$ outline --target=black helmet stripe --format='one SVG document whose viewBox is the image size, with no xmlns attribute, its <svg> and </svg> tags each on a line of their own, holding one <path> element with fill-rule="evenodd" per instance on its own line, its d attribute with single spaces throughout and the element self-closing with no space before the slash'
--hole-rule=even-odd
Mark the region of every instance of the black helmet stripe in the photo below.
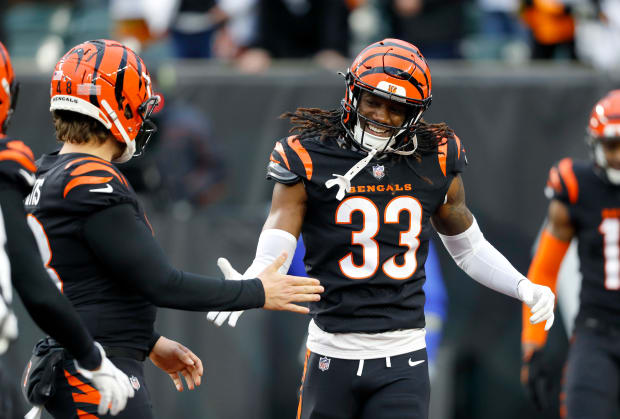
<svg viewBox="0 0 620 419">
<path fill-rule="evenodd" d="M 127 57 L 128 53 L 127 49 L 123 44 L 123 54 L 119 66 L 117 73 L 115 85 L 115 96 L 117 103 L 119 112 L 123 109 L 123 92 L 125 72 L 127 65 Z"/>
<path fill-rule="evenodd" d="M 396 57 L 414 64 L 421 72 L 424 76 L 426 84 L 427 84 L 428 86 L 429 82 L 426 72 L 420 67 L 420 65 L 413 60 L 407 57 L 397 54 L 388 52 L 386 53 L 381 53 L 373 54 L 365 58 L 359 65 L 360 66 L 364 64 L 364 63 L 372 58 L 379 56 L 386 56 L 384 55 L 392 56 Z M 411 77 L 411 75 L 408 76 Z"/>
<path fill-rule="evenodd" d="M 137 69 L 139 81 L 139 84 L 138 89 L 140 90 L 142 87 L 142 64 L 141 60 L 136 53 L 132 50 L 131 50 L 137 63 Z"/>
<path fill-rule="evenodd" d="M 402 45 L 402 44 L 390 42 L 386 42 L 381 46 L 391 46 L 395 47 L 402 48 L 415 54 L 416 55 L 425 62 L 426 62 L 425 58 L 423 57 L 419 51 L 419 50 Z"/>
<path fill-rule="evenodd" d="M 93 71 L 92 80 L 92 84 L 95 85 L 96 83 L 98 70 L 101 64 L 103 57 L 105 53 L 106 45 L 104 41 L 100 40 L 95 40 L 93 41 L 89 41 L 96 49 L 96 54 L 97 56 Z M 99 107 L 99 103 L 96 94 L 90 93 L 90 102 L 95 106 Z"/>
<path fill-rule="evenodd" d="M 421 85 L 417 80 L 408 73 L 405 72 L 400 69 L 393 67 L 384 67 L 380 68 L 376 67 L 370 69 L 359 75 L 359 78 L 362 79 L 363 77 L 372 74 L 385 73 L 384 70 L 392 72 L 387 74 L 392 74 L 396 75 L 400 78 L 407 81 L 413 85 L 419 92 L 421 97 L 424 97 L 424 93 Z"/>
</svg>

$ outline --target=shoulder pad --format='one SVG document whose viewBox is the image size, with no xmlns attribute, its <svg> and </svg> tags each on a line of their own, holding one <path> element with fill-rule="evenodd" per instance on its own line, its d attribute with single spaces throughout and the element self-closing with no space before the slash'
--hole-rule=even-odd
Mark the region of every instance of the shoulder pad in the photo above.
<svg viewBox="0 0 620 419">
<path fill-rule="evenodd" d="M 444 176 L 450 174 L 455 175 L 464 171 L 465 167 L 468 163 L 464 146 L 462 142 L 458 136 L 454 135 L 453 137 L 445 138 L 441 139 L 438 145 L 438 155 L 439 165 Z"/>
<path fill-rule="evenodd" d="M 311 180 L 313 173 L 313 165 L 311 156 L 302 143 L 296 136 L 292 136 L 277 141 L 271 154 L 269 166 L 280 166 L 277 171 L 268 168 L 268 178 L 271 171 L 277 172 L 274 174 L 289 172 L 285 177 L 291 177 L 291 175 L 297 176 L 296 182 L 301 178 Z M 276 176 L 272 176 L 274 180 L 281 180 Z M 289 181 L 286 183 L 291 183 L 294 181 Z"/>
<path fill-rule="evenodd" d="M 579 186 L 577 178 L 573 169 L 573 160 L 569 158 L 565 158 L 552 167 L 550 170 L 545 191 L 545 195 L 550 199 L 557 199 L 565 203 L 574 204 L 577 202 L 579 195 Z"/>
<path fill-rule="evenodd" d="M 7 181 L 18 185 L 25 195 L 29 193 L 34 183 L 36 168 L 34 161 L 34 156 L 30 148 L 21 141 L 8 139 L 0 139 L 0 177 Z"/>
<path fill-rule="evenodd" d="M 63 169 L 63 180 L 61 193 L 63 200 L 77 203 L 81 206 L 88 207 L 104 207 L 136 200 L 135 193 L 122 173 L 111 163 L 93 156 L 77 158 L 66 163 Z"/>
</svg>

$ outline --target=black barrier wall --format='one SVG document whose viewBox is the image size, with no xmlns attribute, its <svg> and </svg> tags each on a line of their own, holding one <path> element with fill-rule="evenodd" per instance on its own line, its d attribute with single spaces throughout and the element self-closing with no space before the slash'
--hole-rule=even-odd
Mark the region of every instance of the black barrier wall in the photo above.
<svg viewBox="0 0 620 419">
<path fill-rule="evenodd" d="M 549 167 L 563 156 L 588 158 L 583 135 L 591 105 L 606 91 L 618 85 L 603 75 L 569 65 L 522 69 L 482 66 L 458 66 L 430 63 L 433 74 L 433 104 L 424 118 L 432 122 L 447 121 L 464 143 L 470 165 L 463 174 L 468 203 L 487 238 L 523 273 L 527 270 L 531 246 L 545 215 L 546 201 L 542 193 Z M 263 179 L 266 165 L 274 140 L 287 134 L 287 123 L 277 119 L 282 112 L 300 107 L 338 108 L 345 86 L 341 76 L 320 70 L 295 67 L 279 67 L 263 76 L 242 76 L 224 68 L 186 63 L 164 65 L 157 74 L 169 105 L 181 100 L 200 109 L 210 119 L 211 137 L 227 169 L 228 181 L 219 201 L 202 210 L 178 217 L 159 199 L 143 195 L 158 239 L 178 268 L 217 276 L 215 262 L 218 256 L 227 256 L 238 269 L 245 269 L 253 256 L 256 240 L 268 208 L 272 185 Z M 198 391 L 176 394 L 167 376 L 148 366 L 149 385 L 158 418 L 234 419 L 247 417 L 266 419 L 294 418 L 301 369 L 300 358 L 307 320 L 300 315 L 254 311 L 243 316 L 235 329 L 214 327 L 202 314 L 160 310 L 158 331 L 191 347 L 205 362 L 204 384 Z M 445 326 L 444 344 L 437 368 L 434 413 L 435 418 L 518 418 L 555 417 L 549 412 L 538 415 L 529 407 L 519 384 L 520 332 L 520 306 L 516 301 L 483 288 L 461 273 L 442 249 L 440 256 L 449 296 L 449 316 Z M 9 134 L 31 145 L 37 156 L 55 146 L 48 108 L 49 86 L 47 76 L 23 76 L 19 107 Z M 39 332 L 22 311 L 20 318 L 21 336 L 4 361 L 18 375 Z M 562 329 L 555 326 L 554 339 L 562 342 Z"/>
</svg>

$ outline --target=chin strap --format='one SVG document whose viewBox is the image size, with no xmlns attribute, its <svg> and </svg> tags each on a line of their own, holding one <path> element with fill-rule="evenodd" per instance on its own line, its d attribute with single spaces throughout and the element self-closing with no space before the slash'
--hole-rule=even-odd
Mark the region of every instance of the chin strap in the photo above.
<svg viewBox="0 0 620 419">
<path fill-rule="evenodd" d="M 328 189 L 334 186 L 338 186 L 339 188 L 336 197 L 339 201 L 343 199 L 346 193 L 351 187 L 351 179 L 355 177 L 363 168 L 367 166 L 370 160 L 374 157 L 377 152 L 377 149 L 373 149 L 368 152 L 368 155 L 361 160 L 353 166 L 343 175 L 333 174 L 334 178 L 330 179 L 325 182 L 325 185 Z"/>
</svg>

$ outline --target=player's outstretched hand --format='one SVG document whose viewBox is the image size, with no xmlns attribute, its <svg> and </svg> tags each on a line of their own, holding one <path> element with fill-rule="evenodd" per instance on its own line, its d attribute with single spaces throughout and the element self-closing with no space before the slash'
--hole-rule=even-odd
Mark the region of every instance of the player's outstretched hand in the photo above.
<svg viewBox="0 0 620 419">
<path fill-rule="evenodd" d="M 99 343 L 94 342 L 101 354 L 102 360 L 100 367 L 95 370 L 88 370 L 81 368 L 77 362 L 75 362 L 76 368 L 79 373 L 87 379 L 91 381 L 93 385 L 99 392 L 101 397 L 98 407 L 98 411 L 99 415 L 105 415 L 109 412 L 113 417 L 123 410 L 126 406 L 128 398 L 134 397 L 134 391 L 126 374 L 116 367 L 106 356 L 105 352 Z"/>
<path fill-rule="evenodd" d="M 527 279 L 522 279 L 518 285 L 518 294 L 520 299 L 531 309 L 532 315 L 529 320 L 533 325 L 546 320 L 544 331 L 548 331 L 551 327 L 554 321 L 554 312 L 555 296 L 549 287 L 538 285 L 533 283 Z"/>
<path fill-rule="evenodd" d="M 538 410 L 542 410 L 546 409 L 550 406 L 554 391 L 553 386 L 553 372 L 545 360 L 543 354 L 543 348 L 538 345 L 525 342 L 522 346 L 523 357 L 521 373 L 521 381 L 531 401 Z"/>
<path fill-rule="evenodd" d="M 203 374 L 203 366 L 201 360 L 190 350 L 181 344 L 162 336 L 156 343 L 149 356 L 153 364 L 168 374 L 179 392 L 183 391 L 182 377 L 184 377 L 189 390 L 192 390 L 201 384 L 201 378 Z"/>
<path fill-rule="evenodd" d="M 237 311 L 233 312 L 227 311 L 212 311 L 207 313 L 207 319 L 219 327 L 228 319 L 228 326 L 235 327 L 237 322 L 243 311 Z M 225 258 L 218 258 L 217 265 L 226 280 L 240 280 L 244 279 L 240 273 L 233 268 L 229 261 Z"/>
<path fill-rule="evenodd" d="M 305 314 L 310 313 L 308 308 L 292 303 L 299 302 L 320 301 L 320 295 L 324 290 L 317 279 L 280 274 L 278 270 L 286 260 L 287 255 L 285 251 L 270 265 L 262 272 L 257 276 L 262 282 L 265 294 L 265 303 L 263 308 L 270 310 L 285 310 Z"/>
</svg>

